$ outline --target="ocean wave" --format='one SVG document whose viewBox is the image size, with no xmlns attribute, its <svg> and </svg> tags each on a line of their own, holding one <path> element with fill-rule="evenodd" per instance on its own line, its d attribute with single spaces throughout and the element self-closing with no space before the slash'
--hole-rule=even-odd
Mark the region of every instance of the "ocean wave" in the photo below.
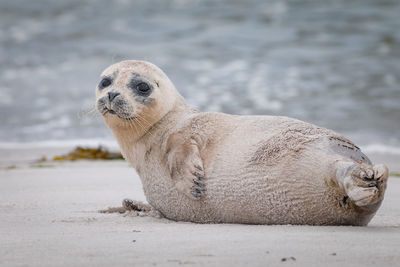
<svg viewBox="0 0 400 267">
<path fill-rule="evenodd" d="M 400 147 L 392 146 L 383 144 L 375 143 L 374 144 L 370 144 L 362 146 L 362 151 L 366 153 L 374 153 L 391 154 L 400 155 Z"/>
<path fill-rule="evenodd" d="M 16 147 L 26 140 L 21 146 L 43 146 L 76 145 L 75 141 L 34 142 L 38 140 L 64 140 L 91 139 L 82 144 L 98 144 L 103 142 L 92 142 L 93 138 L 112 139 L 111 134 L 94 108 L 94 88 L 103 69 L 112 63 L 125 59 L 143 59 L 153 62 L 164 70 L 190 105 L 202 111 L 218 111 L 232 114 L 277 115 L 292 117 L 344 133 L 358 144 L 368 144 L 365 151 L 399 154 L 400 140 L 398 135 L 400 115 L 400 62 L 398 58 L 399 1 L 389 1 L 383 5 L 376 1 L 367 1 L 360 9 L 342 0 L 333 8 L 322 1 L 227 1 L 187 1 L 181 0 L 113 1 L 105 10 L 103 1 L 58 1 L 44 0 L 22 5 L 22 1 L 0 1 L 0 89 L 0 140 L 5 143 L 0 147 Z M 86 18 L 92 13 L 97 15 Z"/>
</svg>

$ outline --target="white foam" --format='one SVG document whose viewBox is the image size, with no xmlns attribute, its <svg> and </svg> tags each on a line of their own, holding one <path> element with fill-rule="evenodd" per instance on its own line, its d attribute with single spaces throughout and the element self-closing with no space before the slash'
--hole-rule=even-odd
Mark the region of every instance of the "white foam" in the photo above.
<svg viewBox="0 0 400 267">
<path fill-rule="evenodd" d="M 378 153 L 393 154 L 400 155 L 400 147 L 392 146 L 383 144 L 375 143 L 373 144 L 368 144 L 361 147 L 363 152 L 368 153 Z"/>
<path fill-rule="evenodd" d="M 42 148 L 58 148 L 56 147 L 62 148 L 80 146 L 96 147 L 100 145 L 109 149 L 119 149 L 118 143 L 114 140 L 100 139 L 73 139 L 69 140 L 51 140 L 35 142 L 0 142 L 0 149 L 19 149 Z"/>
</svg>

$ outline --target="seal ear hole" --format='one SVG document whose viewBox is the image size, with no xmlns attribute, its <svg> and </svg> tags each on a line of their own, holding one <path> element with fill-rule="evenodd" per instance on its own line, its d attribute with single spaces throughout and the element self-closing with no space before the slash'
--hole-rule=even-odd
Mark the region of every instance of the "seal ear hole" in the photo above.
<svg viewBox="0 0 400 267">
<path fill-rule="evenodd" d="M 112 79 L 108 77 L 106 77 L 102 79 L 99 85 L 99 88 L 102 89 L 103 89 L 111 85 L 112 83 Z"/>
<path fill-rule="evenodd" d="M 157 87 L 161 87 L 159 85 L 159 82 L 157 81 L 155 81 L 155 85 L 156 83 Z"/>
</svg>

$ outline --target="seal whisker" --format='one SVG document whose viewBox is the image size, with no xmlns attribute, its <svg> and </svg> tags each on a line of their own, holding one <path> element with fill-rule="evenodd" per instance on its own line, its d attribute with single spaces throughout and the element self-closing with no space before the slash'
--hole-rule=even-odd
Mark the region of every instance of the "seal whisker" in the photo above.
<svg viewBox="0 0 400 267">
<path fill-rule="evenodd" d="M 146 118 L 142 116 L 139 116 L 139 119 L 144 123 L 148 125 L 146 125 L 148 128 L 147 132 L 152 136 L 154 137 L 154 135 L 152 133 L 151 129 L 153 125 L 154 124 L 152 124 L 146 120 Z"/>
<path fill-rule="evenodd" d="M 137 134 L 138 132 L 135 125 L 130 121 L 128 121 L 124 120 L 124 123 Z"/>
<path fill-rule="evenodd" d="M 130 129 L 131 129 L 136 133 L 138 133 L 137 129 L 135 129 L 137 128 L 133 126 L 135 125 L 131 123 L 128 121 L 123 122 L 126 123 Z"/>
<path fill-rule="evenodd" d="M 85 109 L 81 109 L 78 113 L 78 118 L 81 119 L 85 117 L 89 117 L 90 116 L 91 118 L 95 117 L 99 117 L 99 114 L 97 110 L 95 105 L 94 104 L 89 107 Z"/>
<path fill-rule="evenodd" d="M 143 117 L 139 116 L 137 116 L 137 120 L 136 120 L 139 125 L 142 129 L 142 130 L 146 131 L 146 124 L 143 125 L 142 123 L 146 123 L 142 121 Z M 155 136 L 150 132 L 152 131 L 150 131 L 145 132 L 149 134 L 153 137 Z M 151 126 L 150 124 L 149 126 Z"/>
<path fill-rule="evenodd" d="M 153 124 L 148 121 L 144 116 L 138 115 L 138 116 L 142 123 L 143 122 L 147 127 L 148 125 L 148 130 L 149 128 L 148 132 L 151 133 L 151 129 L 153 125 Z M 152 120 L 154 120 L 152 116 L 147 114 L 146 114 L 152 122 Z"/>
<path fill-rule="evenodd" d="M 140 116 L 139 114 L 139 116 L 146 124 L 147 122 L 147 126 L 152 126 L 152 125 L 144 116 Z"/>
</svg>

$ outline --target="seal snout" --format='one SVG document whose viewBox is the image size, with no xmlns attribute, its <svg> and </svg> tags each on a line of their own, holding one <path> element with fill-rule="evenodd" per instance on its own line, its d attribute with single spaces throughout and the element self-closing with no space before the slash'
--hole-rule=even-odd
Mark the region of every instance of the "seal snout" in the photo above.
<svg viewBox="0 0 400 267">
<path fill-rule="evenodd" d="M 99 99 L 97 102 L 97 107 L 100 113 L 104 116 L 107 114 L 115 115 L 122 119 L 126 119 L 130 120 L 134 118 L 135 117 L 131 115 L 132 111 L 130 106 L 127 102 L 123 97 L 120 92 L 113 90 L 114 91 L 107 92 L 107 94 Z"/>
<path fill-rule="evenodd" d="M 113 101 L 116 96 L 120 95 L 120 94 L 119 92 L 111 91 L 112 92 L 108 92 L 108 98 L 110 103 Z"/>
</svg>

